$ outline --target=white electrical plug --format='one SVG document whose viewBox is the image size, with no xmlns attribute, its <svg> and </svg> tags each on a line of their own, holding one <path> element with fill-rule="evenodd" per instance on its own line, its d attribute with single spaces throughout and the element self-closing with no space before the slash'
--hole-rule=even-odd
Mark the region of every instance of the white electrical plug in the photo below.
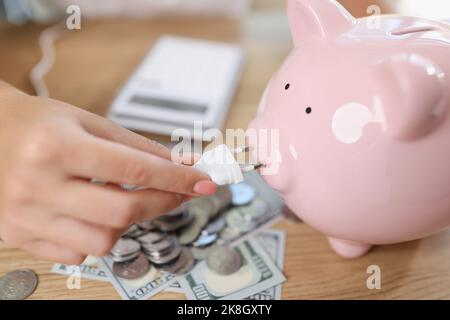
<svg viewBox="0 0 450 320">
<path fill-rule="evenodd" d="M 204 153 L 198 162 L 192 167 L 207 174 L 212 180 L 212 181 L 218 185 L 237 184 L 244 180 L 243 174 L 241 168 L 230 149 L 225 145 L 220 145 L 217 147 Z"/>
</svg>

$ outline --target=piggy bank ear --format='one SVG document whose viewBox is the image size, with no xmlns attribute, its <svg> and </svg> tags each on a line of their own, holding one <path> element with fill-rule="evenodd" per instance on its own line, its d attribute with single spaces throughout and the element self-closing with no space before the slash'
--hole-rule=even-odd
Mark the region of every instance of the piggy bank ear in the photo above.
<svg viewBox="0 0 450 320">
<path fill-rule="evenodd" d="M 426 135 L 437 128 L 445 117 L 447 112 L 446 102 L 447 98 L 445 87 L 445 74 L 432 62 L 418 55 L 412 54 L 404 54 L 391 57 L 380 62 L 375 65 L 375 80 L 377 107 L 377 111 L 380 115 L 384 130 L 390 135 L 402 140 L 414 140 Z"/>
<path fill-rule="evenodd" d="M 341 5 L 337 1 L 331 0 L 288 0 L 288 15 L 291 31 L 295 45 L 297 46 L 312 37 L 323 37 L 337 35 L 341 34 L 351 27 L 355 20 L 351 14 Z"/>
</svg>

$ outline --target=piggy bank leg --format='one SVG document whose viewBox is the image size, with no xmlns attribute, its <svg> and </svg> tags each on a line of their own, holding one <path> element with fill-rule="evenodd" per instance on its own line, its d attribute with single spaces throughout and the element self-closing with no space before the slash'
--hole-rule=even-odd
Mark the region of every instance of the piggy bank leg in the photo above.
<svg viewBox="0 0 450 320">
<path fill-rule="evenodd" d="M 328 239 L 331 246 L 334 251 L 339 255 L 345 258 L 355 258 L 360 257 L 367 253 L 371 249 L 372 245 L 349 241 L 330 237 Z"/>
</svg>

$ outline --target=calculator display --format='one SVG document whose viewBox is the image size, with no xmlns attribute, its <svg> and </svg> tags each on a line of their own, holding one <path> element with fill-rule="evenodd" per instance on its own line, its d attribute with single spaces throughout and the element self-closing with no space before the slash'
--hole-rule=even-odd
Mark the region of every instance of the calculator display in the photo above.
<svg viewBox="0 0 450 320">
<path fill-rule="evenodd" d="M 199 113 L 203 114 L 207 112 L 208 106 L 203 104 L 196 104 L 185 102 L 146 96 L 133 96 L 130 101 L 130 103 L 135 104 L 141 105 L 153 108 L 177 111 L 186 112 Z"/>
</svg>

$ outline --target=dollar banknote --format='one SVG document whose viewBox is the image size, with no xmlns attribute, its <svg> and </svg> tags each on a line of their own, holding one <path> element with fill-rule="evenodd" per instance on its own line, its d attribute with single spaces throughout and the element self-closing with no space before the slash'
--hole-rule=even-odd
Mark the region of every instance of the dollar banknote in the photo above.
<svg viewBox="0 0 450 320">
<path fill-rule="evenodd" d="M 184 290 L 183 289 L 178 281 L 176 281 L 173 283 L 164 290 L 164 291 L 169 292 L 180 293 L 184 294 Z"/>
<path fill-rule="evenodd" d="M 171 274 L 158 271 L 158 270 L 152 266 L 145 276 L 133 280 L 129 280 L 118 277 L 113 271 L 113 260 L 109 257 L 102 257 L 100 260 L 105 271 L 110 281 L 123 300 L 146 300 L 160 292 L 177 280 L 177 276 Z"/>
<path fill-rule="evenodd" d="M 82 265 L 75 266 L 57 263 L 52 266 L 51 272 L 58 274 L 69 276 L 80 276 L 80 278 L 101 281 L 109 281 L 109 277 L 102 266 L 99 259 L 95 257 L 89 256 Z"/>
<path fill-rule="evenodd" d="M 283 270 L 284 265 L 285 243 L 286 234 L 284 230 L 267 229 L 269 230 L 264 230 L 258 233 L 255 237 L 257 240 L 268 254 L 272 260 L 280 270 Z M 245 299 L 252 300 L 281 300 L 282 284 L 280 284 L 254 294 L 253 294 Z"/>
<path fill-rule="evenodd" d="M 276 265 L 257 240 L 249 238 L 234 246 L 234 248 L 240 255 L 242 259 L 242 263 L 240 269 L 236 272 L 230 275 L 223 276 L 215 273 L 210 270 L 205 261 L 200 262 L 193 270 L 182 278 L 178 280 L 184 291 L 188 299 L 195 300 L 237 300 L 246 298 L 254 294 L 271 288 L 285 281 L 285 278 Z"/>
</svg>

